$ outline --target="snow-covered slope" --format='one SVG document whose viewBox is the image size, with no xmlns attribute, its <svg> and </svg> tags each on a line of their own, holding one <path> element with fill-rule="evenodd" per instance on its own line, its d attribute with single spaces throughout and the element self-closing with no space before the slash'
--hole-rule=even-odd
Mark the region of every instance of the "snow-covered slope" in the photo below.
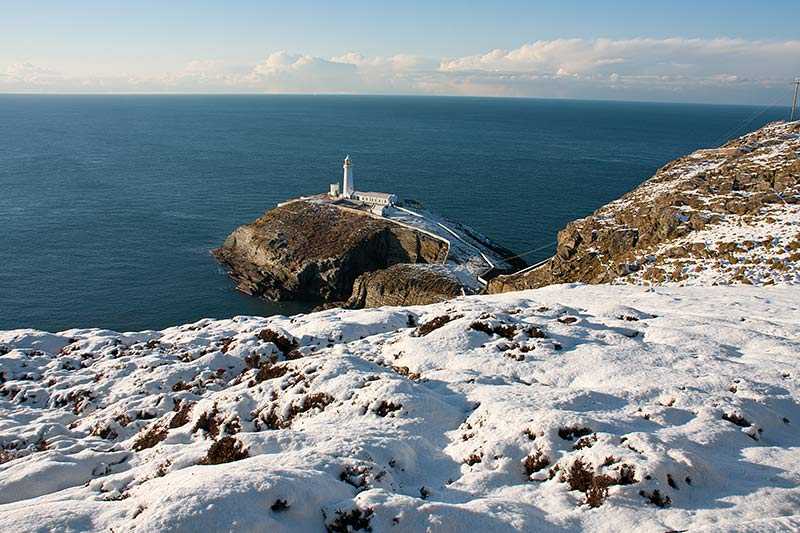
<svg viewBox="0 0 800 533">
<path fill-rule="evenodd" d="M 484 297 L 470 297 L 425 307 L 335 310 L 301 316 L 203 321 L 158 332 L 122 333 L 99 330 L 72 330 L 56 334 L 21 329 L 0 334 L 0 531 L 218 531 L 348 531 L 578 530 L 597 531 L 771 531 L 800 529 L 800 287 L 644 287 L 640 286 L 562 286 Z"/>
</svg>

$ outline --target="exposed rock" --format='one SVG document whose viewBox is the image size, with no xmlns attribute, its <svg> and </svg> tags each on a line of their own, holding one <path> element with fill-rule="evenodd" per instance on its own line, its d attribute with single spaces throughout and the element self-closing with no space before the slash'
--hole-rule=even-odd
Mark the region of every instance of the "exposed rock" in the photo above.
<svg viewBox="0 0 800 533">
<path fill-rule="evenodd" d="M 345 306 L 349 308 L 374 307 L 384 305 L 404 306 L 437 303 L 463 294 L 461 284 L 452 276 L 447 268 L 431 265 L 397 264 L 386 269 L 362 274 L 356 279 L 351 297 Z"/>
<path fill-rule="evenodd" d="M 347 300 L 351 294 L 354 281 L 363 273 L 376 271 L 398 263 L 442 263 L 446 258 L 447 246 L 444 242 L 418 231 L 352 210 L 341 209 L 334 206 L 302 201 L 296 201 L 271 210 L 255 221 L 237 228 L 225 241 L 221 248 L 214 250 L 214 255 L 229 268 L 231 277 L 237 282 L 237 288 L 245 293 L 277 300 L 300 300 L 330 302 Z"/>
<path fill-rule="evenodd" d="M 557 251 L 553 257 L 540 267 L 522 273 L 496 277 L 490 282 L 488 292 L 496 293 L 570 282 L 599 283 L 622 282 L 649 283 L 682 282 L 705 271 L 726 274 L 705 282 L 713 283 L 790 283 L 800 271 L 773 277 L 775 259 L 784 264 L 790 262 L 788 248 L 795 237 L 792 229 L 800 212 L 800 122 L 782 123 L 778 122 L 729 142 L 719 149 L 701 150 L 666 165 L 636 189 L 594 212 L 591 216 L 571 222 L 558 235 Z M 726 235 L 759 236 L 768 232 L 763 222 L 770 219 L 771 229 L 781 230 L 780 251 L 767 254 L 751 253 L 746 265 L 737 271 L 737 243 L 719 241 Z M 735 231 L 748 226 L 752 231 Z"/>
</svg>

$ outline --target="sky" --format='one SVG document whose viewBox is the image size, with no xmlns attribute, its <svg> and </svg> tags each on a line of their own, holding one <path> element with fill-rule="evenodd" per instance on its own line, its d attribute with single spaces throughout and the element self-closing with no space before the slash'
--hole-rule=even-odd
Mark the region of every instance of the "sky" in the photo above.
<svg viewBox="0 0 800 533">
<path fill-rule="evenodd" d="M 392 1 L 226 1 L 20 1 L 0 0 L 0 93 L 312 93 L 465 95 L 732 103 L 789 105 L 792 79 L 800 75 L 800 5 L 797 0 L 605 1 Z"/>
</svg>

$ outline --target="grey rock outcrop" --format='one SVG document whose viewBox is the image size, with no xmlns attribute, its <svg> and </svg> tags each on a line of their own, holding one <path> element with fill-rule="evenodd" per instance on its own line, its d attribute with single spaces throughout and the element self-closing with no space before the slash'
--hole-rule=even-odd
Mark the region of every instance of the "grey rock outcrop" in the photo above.
<svg viewBox="0 0 800 533">
<path fill-rule="evenodd" d="M 525 272 L 497 277 L 490 282 L 488 292 L 497 293 L 571 282 L 608 283 L 636 273 L 646 282 L 679 281 L 686 275 L 683 269 L 661 259 L 693 252 L 682 247 L 668 248 L 670 244 L 695 232 L 722 222 L 735 224 L 762 217 L 766 206 L 800 204 L 800 122 L 772 124 L 732 141 L 717 149 L 700 150 L 668 164 L 637 188 L 594 212 L 591 216 L 571 222 L 558 233 L 556 254 L 543 265 Z M 720 249 L 721 256 L 735 262 L 730 250 Z"/>
<path fill-rule="evenodd" d="M 356 279 L 351 296 L 345 306 L 349 308 L 375 307 L 385 305 L 399 306 L 432 304 L 447 300 L 464 294 L 462 286 L 447 268 L 438 265 L 398 264 L 385 269 L 362 274 Z"/>
<path fill-rule="evenodd" d="M 350 298 L 354 282 L 360 275 L 403 263 L 442 263 L 448 251 L 446 243 L 418 231 L 350 209 L 341 209 L 335 206 L 305 201 L 295 201 L 268 211 L 256 221 L 239 227 L 228 236 L 221 247 L 213 251 L 218 260 L 226 265 L 239 290 L 249 294 L 275 300 L 302 300 L 316 302 L 343 302 Z"/>
</svg>

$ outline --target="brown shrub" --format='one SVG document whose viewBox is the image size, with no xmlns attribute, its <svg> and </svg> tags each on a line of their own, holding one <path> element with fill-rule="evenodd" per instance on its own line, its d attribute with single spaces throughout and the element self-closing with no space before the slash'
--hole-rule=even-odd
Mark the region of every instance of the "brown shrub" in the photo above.
<svg viewBox="0 0 800 533">
<path fill-rule="evenodd" d="M 215 403 L 212 407 L 212 411 L 202 413 L 198 418 L 192 430 L 192 433 L 202 430 L 212 437 L 218 436 L 220 432 L 220 423 L 217 417 L 218 413 L 217 404 Z"/>
<path fill-rule="evenodd" d="M 463 462 L 469 466 L 473 466 L 474 465 L 482 462 L 482 458 L 479 454 L 474 453 L 470 455 L 463 461 Z"/>
<path fill-rule="evenodd" d="M 244 357 L 244 361 L 247 369 L 254 369 L 259 367 L 260 363 L 261 356 L 257 353 L 253 353 Z"/>
<path fill-rule="evenodd" d="M 304 355 L 299 349 L 295 349 L 288 352 L 284 354 L 286 359 L 289 360 L 295 360 L 300 359 L 304 357 Z"/>
<path fill-rule="evenodd" d="M 335 518 L 331 522 L 326 522 L 325 526 L 328 533 L 348 533 L 361 530 L 368 531 L 372 531 L 370 521 L 374 513 L 370 507 L 364 510 L 357 508 L 350 511 L 345 511 L 337 510 Z"/>
<path fill-rule="evenodd" d="M 189 414 L 193 405 L 192 402 L 186 401 L 175 401 L 175 413 L 170 420 L 169 427 L 171 429 L 181 427 L 189 422 Z"/>
<path fill-rule="evenodd" d="M 617 484 L 622 485 L 628 485 L 636 483 L 635 474 L 635 469 L 633 466 L 626 464 L 621 464 L 618 470 Z"/>
<path fill-rule="evenodd" d="M 254 378 L 255 383 L 250 383 L 253 385 L 264 381 L 281 377 L 286 374 L 289 370 L 287 366 L 275 364 L 269 361 L 265 362 L 260 364 L 259 369 Z"/>
<path fill-rule="evenodd" d="M 117 432 L 109 425 L 99 425 L 94 427 L 93 427 L 90 433 L 91 435 L 100 437 L 100 438 L 108 440 L 115 440 L 118 436 Z"/>
<path fill-rule="evenodd" d="M 13 452 L 5 449 L 0 448 L 0 464 L 3 464 L 9 462 L 15 458 L 16 456 Z"/>
<path fill-rule="evenodd" d="M 595 508 L 601 506 L 605 501 L 608 495 L 608 487 L 614 483 L 614 480 L 610 477 L 606 475 L 600 475 L 593 478 L 590 486 L 586 493 L 586 502 L 590 507 Z"/>
<path fill-rule="evenodd" d="M 485 333 L 488 335 L 497 335 L 510 340 L 516 335 L 517 328 L 512 325 L 505 324 L 491 325 L 485 322 L 475 321 L 470 326 L 471 329 Z"/>
<path fill-rule="evenodd" d="M 417 380 L 421 377 L 419 373 L 413 372 L 410 371 L 409 367 L 405 366 L 391 366 L 392 370 L 403 376 L 407 377 L 409 379 L 413 380 Z"/>
<path fill-rule="evenodd" d="M 742 416 L 736 413 L 725 413 L 722 415 L 722 419 L 730 422 L 740 427 L 747 427 L 752 426 L 750 422 Z"/>
<path fill-rule="evenodd" d="M 133 450 L 138 451 L 151 448 L 168 437 L 168 429 L 157 424 L 153 424 L 138 436 L 133 445 Z"/>
<path fill-rule="evenodd" d="M 451 321 L 462 317 L 464 315 L 455 315 L 451 317 L 450 315 L 441 315 L 443 316 L 436 317 L 425 323 L 420 325 L 415 331 L 414 335 L 419 337 L 427 335 L 433 331 L 442 327 Z"/>
<path fill-rule="evenodd" d="M 550 459 L 541 452 L 537 450 L 536 452 L 525 457 L 523 464 L 524 470 L 527 476 L 529 476 L 545 468 L 550 465 Z"/>
<path fill-rule="evenodd" d="M 290 352 L 298 347 L 299 345 L 297 341 L 268 328 L 267 328 L 260 331 L 257 336 L 261 340 L 265 342 L 272 342 L 283 354 Z"/>
<path fill-rule="evenodd" d="M 229 435 L 233 435 L 241 431 L 241 425 L 238 417 L 235 417 L 224 424 L 223 429 L 225 433 Z"/>
<path fill-rule="evenodd" d="M 391 402 L 381 401 L 374 413 L 381 417 L 386 417 L 389 413 L 397 411 L 402 408 L 402 404 L 396 404 Z"/>
<path fill-rule="evenodd" d="M 340 480 L 358 489 L 366 488 L 368 484 L 368 477 L 371 471 L 370 467 L 362 465 L 345 465 L 339 477 Z"/>
<path fill-rule="evenodd" d="M 579 438 L 573 447 L 574 450 L 578 450 L 591 447 L 598 441 L 596 433 L 591 435 Z"/>
<path fill-rule="evenodd" d="M 220 351 L 223 353 L 227 353 L 229 349 L 231 344 L 233 343 L 234 339 L 230 337 L 228 337 L 220 339 L 221 346 L 220 347 Z"/>
<path fill-rule="evenodd" d="M 620 459 L 613 456 L 607 456 L 602 464 L 605 467 L 610 466 L 620 461 Z"/>
<path fill-rule="evenodd" d="M 577 458 L 572 464 L 568 471 L 562 474 L 562 481 L 567 482 L 571 490 L 576 490 L 584 493 L 588 491 L 592 484 L 594 477 L 594 469 L 588 464 L 583 462 L 582 458 Z"/>
<path fill-rule="evenodd" d="M 669 506 L 671 503 L 671 499 L 667 496 L 663 496 L 657 488 L 651 492 L 653 493 L 648 493 L 643 490 L 639 492 L 640 496 L 641 496 L 647 499 L 653 504 L 659 507 L 663 508 Z"/>
<path fill-rule="evenodd" d="M 232 437 L 226 436 L 213 443 L 209 449 L 206 456 L 201 460 L 199 464 L 212 465 L 227 463 L 244 459 L 249 457 L 249 453 L 244 447 L 243 443 Z"/>
<path fill-rule="evenodd" d="M 172 391 L 175 392 L 190 390 L 193 386 L 182 381 L 177 381 L 172 387 Z"/>
<path fill-rule="evenodd" d="M 526 329 L 526 334 L 531 338 L 548 338 L 547 334 L 540 328 L 535 326 L 532 326 Z"/>
<path fill-rule="evenodd" d="M 261 414 L 260 418 L 268 429 L 277 430 L 291 427 L 292 422 L 295 417 L 310 410 L 315 409 L 324 410 L 326 406 L 333 402 L 334 398 L 324 393 L 316 393 L 305 396 L 301 402 L 292 404 L 285 419 L 278 415 L 275 405 L 265 414 Z"/>
<path fill-rule="evenodd" d="M 574 440 L 578 438 L 590 435 L 593 431 L 589 427 L 572 426 L 568 426 L 559 428 L 558 433 L 559 437 L 564 440 Z"/>
</svg>

